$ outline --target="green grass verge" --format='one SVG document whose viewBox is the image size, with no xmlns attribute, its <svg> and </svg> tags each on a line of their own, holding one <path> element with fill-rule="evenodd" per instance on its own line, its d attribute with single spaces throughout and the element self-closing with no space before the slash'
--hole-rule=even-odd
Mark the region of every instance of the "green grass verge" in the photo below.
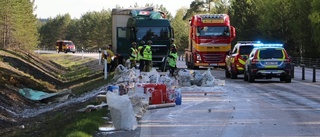
<svg viewBox="0 0 320 137">
<path fill-rule="evenodd" d="M 104 117 L 108 114 L 107 109 L 101 109 L 96 111 L 85 113 L 78 113 L 80 114 L 74 116 L 73 118 L 69 120 L 70 121 L 63 124 L 65 125 L 58 126 L 49 131 L 46 135 L 46 136 L 51 137 L 91 137 L 98 129 L 98 128 L 106 122 L 102 117 Z"/>
</svg>

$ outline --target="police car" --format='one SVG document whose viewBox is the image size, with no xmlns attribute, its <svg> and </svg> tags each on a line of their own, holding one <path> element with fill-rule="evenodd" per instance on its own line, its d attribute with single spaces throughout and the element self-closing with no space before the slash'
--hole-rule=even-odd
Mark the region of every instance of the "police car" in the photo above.
<svg viewBox="0 0 320 137">
<path fill-rule="evenodd" d="M 287 53 L 282 44 L 263 44 L 260 46 L 258 46 L 253 49 L 245 63 L 244 80 L 246 81 L 253 82 L 256 80 L 254 79 L 264 78 L 268 79 L 275 78 L 280 78 L 280 81 L 285 81 L 283 82 L 290 83 L 291 81 L 291 66 L 292 68 L 291 60 Z"/>
</svg>

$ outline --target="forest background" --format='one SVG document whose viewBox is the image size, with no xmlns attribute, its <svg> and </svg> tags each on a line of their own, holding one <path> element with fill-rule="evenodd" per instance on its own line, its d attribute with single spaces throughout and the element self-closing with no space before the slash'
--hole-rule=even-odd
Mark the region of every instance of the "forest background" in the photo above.
<svg viewBox="0 0 320 137">
<path fill-rule="evenodd" d="M 320 58 L 320 0 L 230 0 L 195 0 L 190 3 L 190 8 L 180 8 L 174 17 L 163 5 L 153 5 L 152 3 L 144 5 L 133 4 L 132 7 L 153 6 L 157 9 L 168 13 L 168 18 L 170 19 L 175 31 L 175 42 L 181 54 L 188 45 L 189 20 L 191 16 L 197 14 L 209 13 L 230 14 L 231 25 L 235 27 L 237 35 L 233 42 L 233 46 L 237 41 L 258 41 L 269 43 L 283 43 L 290 55 L 294 57 Z M 27 50 L 33 50 L 41 48 L 48 48 L 54 49 L 56 40 L 61 39 L 68 39 L 73 41 L 77 46 L 82 47 L 88 50 L 97 50 L 111 43 L 111 9 L 84 13 L 79 19 L 72 19 L 69 14 L 59 15 L 53 18 L 38 18 L 34 13 L 36 7 L 33 0 L 2 0 L 0 3 L 0 49 L 4 49 L 17 48 Z M 126 7 L 116 6 L 115 8 L 128 8 Z"/>
</svg>

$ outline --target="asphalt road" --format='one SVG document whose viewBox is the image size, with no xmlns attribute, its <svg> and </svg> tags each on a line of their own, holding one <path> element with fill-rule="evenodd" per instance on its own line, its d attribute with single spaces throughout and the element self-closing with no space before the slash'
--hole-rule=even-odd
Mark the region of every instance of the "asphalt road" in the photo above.
<svg viewBox="0 0 320 137">
<path fill-rule="evenodd" d="M 250 83 L 243 81 L 241 74 L 238 79 L 225 79 L 224 74 L 224 70 L 219 69 L 215 69 L 211 71 L 213 75 L 216 79 L 222 79 L 227 81 L 225 86 L 188 88 L 182 91 L 182 105 L 178 105 L 174 107 L 149 110 L 147 112 L 139 123 L 139 127 L 133 131 L 119 131 L 104 136 L 117 137 L 123 136 L 138 137 L 164 137 L 168 136 L 199 137 L 259 137 L 264 136 L 268 137 L 281 136 L 320 136 L 320 90 L 320 82 L 312 82 L 312 69 L 306 69 L 306 80 L 301 80 L 301 70 L 298 66 L 296 69 L 296 77 L 289 83 L 280 82 L 279 78 L 269 79 L 259 79 L 254 83 Z M 179 62 L 178 67 L 185 67 L 184 62 Z M 205 72 L 206 67 L 198 71 Z"/>
<path fill-rule="evenodd" d="M 238 79 L 225 79 L 224 74 L 224 70 L 218 69 L 211 70 L 213 76 L 217 79 L 227 80 L 225 86 L 217 86 L 209 88 L 201 87 L 185 88 L 182 92 L 182 105 L 178 105 L 174 107 L 158 109 L 148 110 L 140 122 L 138 128 L 133 131 L 119 131 L 110 133 L 100 134 L 98 136 L 119 137 L 165 137 L 169 136 L 198 137 L 259 137 L 263 136 L 268 137 L 276 137 L 316 136 L 320 136 L 320 82 L 316 79 L 317 82 L 312 82 L 312 69 L 306 69 L 305 80 L 302 80 L 301 67 L 295 67 L 295 77 L 291 83 L 280 82 L 279 78 L 269 79 L 259 79 L 254 83 L 250 83 L 243 81 L 243 77 L 241 74 Z M 178 62 L 178 68 L 186 68 L 183 62 Z M 205 68 L 198 71 L 205 72 Z"/>
</svg>

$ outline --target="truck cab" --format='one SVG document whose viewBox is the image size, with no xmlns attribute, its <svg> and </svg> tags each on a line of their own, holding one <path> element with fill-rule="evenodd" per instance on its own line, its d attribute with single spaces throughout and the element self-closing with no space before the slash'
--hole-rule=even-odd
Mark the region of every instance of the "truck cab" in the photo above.
<svg viewBox="0 0 320 137">
<path fill-rule="evenodd" d="M 174 38 L 174 33 L 169 20 L 164 17 L 163 12 L 157 11 L 152 7 L 148 7 L 144 8 L 139 8 L 117 9 L 112 9 L 112 44 L 117 46 L 113 46 L 113 51 L 121 55 L 125 58 L 129 58 L 129 51 L 132 42 L 140 43 L 142 40 L 146 42 L 150 40 L 152 41 L 152 63 L 154 67 L 159 67 L 160 70 L 164 69 L 165 60 L 170 49 L 170 38 Z"/>
<path fill-rule="evenodd" d="M 225 71 L 225 77 L 228 78 L 236 79 L 239 74 L 244 74 L 244 66 L 247 58 L 254 47 L 255 46 L 261 45 L 260 41 L 238 41 L 231 51 L 228 51 L 225 60 L 226 64 Z"/>
<path fill-rule="evenodd" d="M 191 17 L 189 24 L 189 36 L 188 41 L 189 39 L 188 47 L 185 51 L 185 62 L 187 67 L 193 69 L 197 69 L 201 66 L 206 67 L 225 67 L 225 60 L 226 52 L 231 49 L 231 41 L 235 38 L 236 34 L 234 27 L 230 25 L 230 20 L 228 14 L 199 14 Z"/>
</svg>

